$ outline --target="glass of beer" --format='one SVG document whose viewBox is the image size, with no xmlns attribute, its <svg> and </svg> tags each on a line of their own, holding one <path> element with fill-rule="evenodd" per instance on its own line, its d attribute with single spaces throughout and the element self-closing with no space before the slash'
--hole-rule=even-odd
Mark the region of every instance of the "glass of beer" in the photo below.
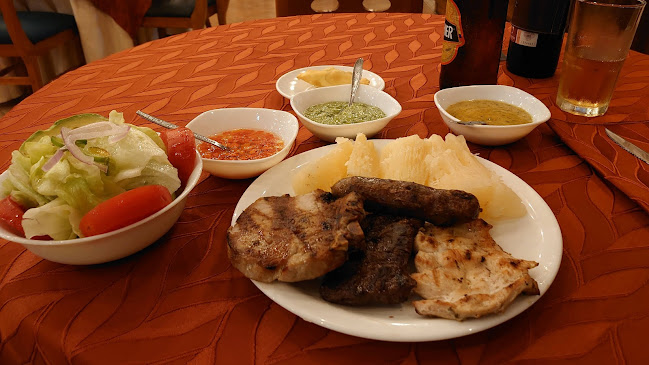
<svg viewBox="0 0 649 365">
<path fill-rule="evenodd" d="M 589 117 L 602 115 L 607 111 L 619 73 L 626 58 L 645 4 L 645 0 L 575 0 L 571 14 L 556 103 L 561 109 L 570 113 Z"/>
</svg>

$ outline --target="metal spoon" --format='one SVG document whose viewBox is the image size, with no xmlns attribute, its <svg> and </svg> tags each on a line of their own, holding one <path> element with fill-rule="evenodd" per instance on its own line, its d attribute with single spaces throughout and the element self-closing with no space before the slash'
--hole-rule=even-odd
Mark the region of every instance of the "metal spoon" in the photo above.
<svg viewBox="0 0 649 365">
<path fill-rule="evenodd" d="M 465 125 L 488 125 L 488 123 L 481 121 L 457 121 L 454 123 Z"/>
<path fill-rule="evenodd" d="M 353 69 L 351 85 L 351 93 L 349 101 L 348 106 L 352 105 L 356 95 L 356 93 L 359 87 L 363 68 L 363 62 L 364 62 L 363 58 L 358 58 L 355 63 Z"/>
<path fill-rule="evenodd" d="M 178 128 L 178 126 L 155 117 L 141 111 L 137 109 L 136 114 L 139 116 L 149 121 L 169 129 L 174 129 Z M 229 150 L 229 148 L 218 142 L 197 133 L 193 132 L 195 138 L 202 141 L 216 146 L 224 150 Z"/>
</svg>

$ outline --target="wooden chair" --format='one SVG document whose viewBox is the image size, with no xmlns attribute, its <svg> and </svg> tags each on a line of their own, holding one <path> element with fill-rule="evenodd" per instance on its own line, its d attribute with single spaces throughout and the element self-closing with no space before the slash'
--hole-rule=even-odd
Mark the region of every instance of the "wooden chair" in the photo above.
<svg viewBox="0 0 649 365">
<path fill-rule="evenodd" d="M 301 15 L 337 12 L 335 13 L 368 12 L 392 12 L 419 13 L 423 13 L 423 0 L 275 0 L 277 16 L 286 16 Z"/>
<path fill-rule="evenodd" d="M 76 23 L 72 15 L 49 12 L 17 12 L 12 0 L 0 0 L 0 12 L 3 16 L 0 20 L 0 57 L 21 57 L 27 76 L 6 76 L 12 71 L 17 70 L 23 66 L 19 63 L 12 65 L 0 71 L 0 84 L 21 85 L 30 85 L 34 92 L 41 88 L 43 84 L 37 57 L 47 54 L 51 50 L 73 40 L 79 41 Z"/>
<path fill-rule="evenodd" d="M 435 6 L 434 13 L 440 15 L 445 15 L 446 9 L 446 4 L 447 2 L 443 0 L 435 0 L 434 5 L 435 3 Z M 515 3 L 515 0 L 512 0 L 512 3 Z"/>
<path fill-rule="evenodd" d="M 165 28 L 182 28 L 201 29 L 208 25 L 208 18 L 217 13 L 220 24 L 225 24 L 225 15 L 229 0 L 201 0 L 153 0 L 152 4 L 145 16 L 142 23 L 142 27 L 151 27 L 159 29 L 161 36 L 166 35 Z"/>
</svg>

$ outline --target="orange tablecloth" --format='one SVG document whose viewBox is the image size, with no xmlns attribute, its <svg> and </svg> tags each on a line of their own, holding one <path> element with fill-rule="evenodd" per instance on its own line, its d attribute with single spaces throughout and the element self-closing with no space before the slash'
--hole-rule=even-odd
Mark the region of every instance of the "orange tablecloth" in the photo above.
<svg viewBox="0 0 649 365">
<path fill-rule="evenodd" d="M 509 361 L 550 363 L 629 364 L 647 363 L 646 342 L 649 318 L 649 215 L 637 203 L 597 174 L 589 163 L 598 164 L 596 158 L 582 158 L 567 146 L 590 148 L 581 136 L 585 123 L 646 121 L 649 92 L 649 56 L 630 53 L 610 110 L 605 117 L 587 120 L 564 114 L 554 106 L 557 79 L 529 80 L 503 73 L 498 82 L 528 90 L 550 107 L 554 120 L 532 132 L 527 138 L 509 146 L 494 148 L 471 146 L 474 151 L 517 174 L 543 197 L 555 214 L 563 231 L 564 253 L 559 274 L 547 293 L 527 311 L 495 328 L 466 337 L 430 343 L 384 343 L 347 336 L 304 321 L 275 304 L 228 264 L 224 239 L 236 202 L 252 180 L 232 181 L 203 175 L 178 223 L 163 239 L 138 254 L 112 263 L 83 267 L 60 265 L 40 259 L 16 244 L 0 240 L 0 364 L 43 362 L 54 363 L 263 363 L 302 364 L 320 363 L 469 364 L 498 364 Z M 366 58 L 365 68 L 383 76 L 387 91 L 403 104 L 403 112 L 378 135 L 382 138 L 448 133 L 432 101 L 437 88 L 444 20 L 441 16 L 392 14 L 338 14 L 269 19 L 210 28 L 144 44 L 70 72 L 23 101 L 0 121 L 0 169 L 7 169 L 11 151 L 35 130 L 45 128 L 58 119 L 85 111 L 106 114 L 113 109 L 123 111 L 128 122 L 146 124 L 134 114 L 138 108 L 182 126 L 201 112 L 215 108 L 248 106 L 290 110 L 289 102 L 275 91 L 275 82 L 285 71 L 316 64 L 352 64 L 357 57 Z M 624 170 L 636 163 L 606 140 L 595 138 L 590 130 L 591 143 L 614 161 L 607 169 Z M 292 155 L 324 144 L 301 127 Z M 645 178 L 646 166 L 635 165 L 635 175 Z"/>
</svg>

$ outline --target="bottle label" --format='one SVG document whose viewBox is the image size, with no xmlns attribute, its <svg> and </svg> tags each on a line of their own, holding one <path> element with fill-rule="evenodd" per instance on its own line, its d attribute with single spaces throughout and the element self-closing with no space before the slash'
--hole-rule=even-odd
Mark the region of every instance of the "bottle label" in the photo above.
<svg viewBox="0 0 649 365">
<path fill-rule="evenodd" d="M 537 44 L 539 34 L 537 33 L 526 31 L 516 27 L 512 25 L 511 36 L 511 42 L 524 46 L 535 48 Z"/>
<path fill-rule="evenodd" d="M 453 0 L 447 0 L 443 42 L 442 49 L 441 64 L 444 65 L 451 63 L 455 58 L 458 52 L 458 49 L 465 44 L 463 32 L 461 24 L 461 16 L 457 6 Z"/>
</svg>

